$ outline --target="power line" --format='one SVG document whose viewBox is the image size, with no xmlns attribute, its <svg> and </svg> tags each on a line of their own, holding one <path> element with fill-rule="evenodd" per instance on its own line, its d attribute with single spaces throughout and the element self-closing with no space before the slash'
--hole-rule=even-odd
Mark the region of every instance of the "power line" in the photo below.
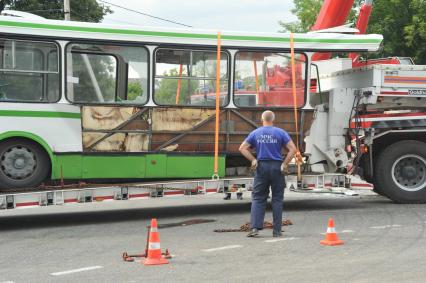
<svg viewBox="0 0 426 283">
<path fill-rule="evenodd" d="M 100 2 L 105 3 L 109 5 L 117 7 L 122 9 L 136 13 L 149 17 L 153 18 L 167 22 L 187 27 L 194 27 L 189 25 L 181 23 L 176 21 L 170 20 L 152 15 L 135 10 L 128 8 L 102 0 L 97 0 Z"/>
</svg>

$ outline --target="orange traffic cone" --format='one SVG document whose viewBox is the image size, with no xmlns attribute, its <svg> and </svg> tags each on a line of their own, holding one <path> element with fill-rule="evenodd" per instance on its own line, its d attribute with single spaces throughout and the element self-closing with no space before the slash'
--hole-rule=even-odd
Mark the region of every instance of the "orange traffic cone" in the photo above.
<svg viewBox="0 0 426 283">
<path fill-rule="evenodd" d="M 143 261 L 144 265 L 154 265 L 169 264 L 168 260 L 163 257 L 161 251 L 159 234 L 158 230 L 157 219 L 156 220 L 155 218 L 151 220 L 151 226 L 149 235 L 149 239 L 147 255 L 145 260 Z"/>
<path fill-rule="evenodd" d="M 341 245 L 345 243 L 339 239 L 335 230 L 333 217 L 332 219 L 331 217 L 328 222 L 328 226 L 326 235 L 325 239 L 320 241 L 320 244 L 330 246 Z"/>
</svg>

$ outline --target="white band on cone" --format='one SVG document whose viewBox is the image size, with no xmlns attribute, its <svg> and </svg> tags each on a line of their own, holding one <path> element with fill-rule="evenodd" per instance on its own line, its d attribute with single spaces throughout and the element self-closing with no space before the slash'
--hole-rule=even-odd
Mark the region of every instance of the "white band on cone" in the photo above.
<svg viewBox="0 0 426 283">
<path fill-rule="evenodd" d="M 328 227 L 327 229 L 327 233 L 336 233 L 335 228 L 336 227 Z"/>
<path fill-rule="evenodd" d="M 155 250 L 160 249 L 160 243 L 156 242 L 150 242 L 148 246 L 148 249 L 153 250 Z"/>
<path fill-rule="evenodd" d="M 158 228 L 156 227 L 151 227 L 150 230 L 150 232 L 158 232 Z"/>
</svg>

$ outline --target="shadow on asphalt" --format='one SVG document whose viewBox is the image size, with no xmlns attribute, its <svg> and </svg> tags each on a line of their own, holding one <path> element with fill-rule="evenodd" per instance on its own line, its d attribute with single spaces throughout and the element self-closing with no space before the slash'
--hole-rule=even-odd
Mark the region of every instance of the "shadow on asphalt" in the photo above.
<svg viewBox="0 0 426 283">
<path fill-rule="evenodd" d="M 121 209 L 98 211 L 70 212 L 62 213 L 17 215 L 0 217 L 0 231 L 32 229 L 51 227 L 75 226 L 121 222 L 125 222 L 143 220 L 148 220 L 152 218 L 189 217 L 193 219 L 215 214 L 225 214 L 229 215 L 244 212 L 250 213 L 250 203 L 245 202 L 243 203 L 226 203 L 197 205 L 177 206 L 153 208 L 143 208 Z M 350 209 L 364 209 L 370 206 L 376 206 L 381 204 L 386 205 L 390 203 L 385 199 L 377 199 L 369 201 L 365 201 L 358 199 L 345 198 L 341 199 L 332 198 L 330 199 L 311 199 L 289 200 L 285 201 L 284 206 L 284 210 L 288 212 L 297 211 L 328 211 Z M 268 210 L 270 210 L 270 203 L 268 203 Z"/>
</svg>

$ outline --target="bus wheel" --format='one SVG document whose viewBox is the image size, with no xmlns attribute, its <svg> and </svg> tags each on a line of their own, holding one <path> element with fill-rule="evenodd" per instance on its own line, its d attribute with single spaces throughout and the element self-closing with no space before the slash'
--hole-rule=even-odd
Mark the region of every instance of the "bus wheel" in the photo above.
<svg viewBox="0 0 426 283">
<path fill-rule="evenodd" d="M 426 144 L 422 142 L 413 140 L 408 140 L 395 143 L 386 148 L 379 156 L 375 168 L 375 182 L 381 192 L 394 201 L 400 203 L 426 203 Z"/>
<path fill-rule="evenodd" d="M 23 139 L 13 138 L 0 143 L 0 187 L 6 189 L 27 188 L 36 187 L 46 180 L 50 171 L 50 161 L 48 155 L 37 143 Z"/>
</svg>

